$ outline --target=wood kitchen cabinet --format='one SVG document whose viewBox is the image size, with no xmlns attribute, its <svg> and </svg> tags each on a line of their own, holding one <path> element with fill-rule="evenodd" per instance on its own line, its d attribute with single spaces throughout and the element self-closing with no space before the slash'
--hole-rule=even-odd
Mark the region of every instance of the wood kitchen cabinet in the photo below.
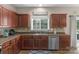
<svg viewBox="0 0 79 59">
<path fill-rule="evenodd" d="M 1 50 L 3 54 L 8 54 L 11 53 L 11 50 L 13 50 L 10 48 L 10 41 L 7 41 L 7 42 L 3 43 L 2 48 Z M 10 49 L 11 49 L 11 50 Z"/>
<path fill-rule="evenodd" d="M 1 50 L 3 54 L 14 54 L 19 53 L 20 50 L 19 45 L 19 40 L 20 36 L 17 37 L 13 39 L 12 37 L 12 40 L 10 40 L 2 44 L 2 49 Z"/>
<path fill-rule="evenodd" d="M 0 28 L 2 25 L 2 7 L 0 5 Z"/>
<path fill-rule="evenodd" d="M 33 49 L 33 40 L 32 35 L 23 35 L 25 36 L 21 36 L 22 42 L 22 48 L 20 49 Z"/>
<path fill-rule="evenodd" d="M 20 36 L 18 36 L 12 40 L 11 41 L 11 45 L 13 48 L 12 47 L 13 52 L 11 53 L 15 54 L 20 52 L 20 48 L 21 45 L 20 44 L 22 43 L 19 43 L 20 39 Z M 20 45 L 20 46 L 19 46 L 19 45 Z"/>
<path fill-rule="evenodd" d="M 14 12 L 12 12 L 12 23 L 14 24 L 12 24 L 15 29 L 18 25 L 18 15 Z"/>
<path fill-rule="evenodd" d="M 48 49 L 48 36 L 43 36 L 42 34 L 40 42 L 40 49 Z"/>
<path fill-rule="evenodd" d="M 12 28 L 16 28 L 18 25 L 18 16 L 15 12 L 9 11 L 9 19 L 8 23 L 9 21 L 9 26 Z"/>
<path fill-rule="evenodd" d="M 33 49 L 40 49 L 40 44 L 41 36 L 39 35 L 35 36 L 34 34 L 33 36 Z"/>
<path fill-rule="evenodd" d="M 21 49 L 21 38 L 20 40 L 21 36 L 17 36 L 16 40 L 15 41 L 15 45 L 16 45 L 18 49 L 18 53 Z"/>
<path fill-rule="evenodd" d="M 60 35 L 59 38 L 59 49 L 61 50 L 65 50 L 70 49 L 70 36 L 68 35 Z"/>
<path fill-rule="evenodd" d="M 28 35 L 23 36 L 21 37 L 22 41 L 22 49 L 48 49 L 48 36 L 35 35 L 30 35 L 32 36 Z"/>
<path fill-rule="evenodd" d="M 66 14 L 52 14 L 51 16 L 52 28 L 61 28 L 66 27 Z"/>
<path fill-rule="evenodd" d="M 51 17 L 52 27 L 55 28 L 59 27 L 59 15 L 57 14 L 52 14 Z"/>
<path fill-rule="evenodd" d="M 8 19 L 8 10 L 6 8 L 2 8 L 2 20 L 3 18 L 2 22 L 2 26 L 6 26 L 4 27 L 9 26 Z"/>
<path fill-rule="evenodd" d="M 18 14 L 15 14 L 17 13 L 10 10 L 8 10 L 8 9 L 1 6 L 0 7 L 0 27 L 4 27 L 2 26 L 7 27 L 13 28 L 18 27 Z"/>
<path fill-rule="evenodd" d="M 64 27 L 66 27 L 66 14 L 60 14 L 60 23 L 59 23 L 61 28 Z"/>
<path fill-rule="evenodd" d="M 29 20 L 29 15 L 27 14 L 20 14 L 19 17 L 19 27 L 24 27 L 28 28 Z"/>
</svg>

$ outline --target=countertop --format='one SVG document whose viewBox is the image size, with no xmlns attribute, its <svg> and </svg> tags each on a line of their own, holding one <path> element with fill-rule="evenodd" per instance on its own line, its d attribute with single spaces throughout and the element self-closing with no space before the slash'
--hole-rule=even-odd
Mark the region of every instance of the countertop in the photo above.
<svg viewBox="0 0 79 59">
<path fill-rule="evenodd" d="M 20 35 L 14 35 L 12 36 L 11 36 L 0 38 L 0 46 L 5 42 L 13 39 L 17 37 L 18 36 Z"/>
</svg>

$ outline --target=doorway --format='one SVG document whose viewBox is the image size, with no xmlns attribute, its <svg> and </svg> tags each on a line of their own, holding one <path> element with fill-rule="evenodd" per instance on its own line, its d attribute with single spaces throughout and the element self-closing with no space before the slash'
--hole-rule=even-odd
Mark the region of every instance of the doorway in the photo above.
<svg viewBox="0 0 79 59">
<path fill-rule="evenodd" d="M 77 43 L 77 47 L 79 47 L 79 16 L 76 16 L 76 33 Z"/>
</svg>

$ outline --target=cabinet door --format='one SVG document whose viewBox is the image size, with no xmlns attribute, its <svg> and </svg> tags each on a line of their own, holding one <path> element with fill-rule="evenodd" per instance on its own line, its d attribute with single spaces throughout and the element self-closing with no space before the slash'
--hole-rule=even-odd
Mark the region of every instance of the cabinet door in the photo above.
<svg viewBox="0 0 79 59">
<path fill-rule="evenodd" d="M 2 54 L 8 54 L 9 52 L 9 47 L 4 48 L 2 50 Z"/>
<path fill-rule="evenodd" d="M 34 45 L 33 44 L 33 49 L 40 49 L 40 44 L 41 36 L 39 35 L 33 35 Z"/>
<path fill-rule="evenodd" d="M 40 45 L 40 49 L 48 49 L 48 36 L 41 36 Z"/>
<path fill-rule="evenodd" d="M 15 44 L 17 48 L 17 53 L 20 51 L 21 47 L 21 39 L 20 38 L 22 37 L 18 36 L 15 41 L 16 43 Z"/>
<path fill-rule="evenodd" d="M 60 27 L 66 27 L 66 14 L 60 14 Z"/>
<path fill-rule="evenodd" d="M 15 12 L 15 27 L 18 27 L 18 16 Z"/>
<path fill-rule="evenodd" d="M 2 7 L 0 5 L 0 27 L 2 27 Z"/>
<path fill-rule="evenodd" d="M 34 40 L 34 44 L 33 49 L 40 49 L 40 39 L 38 38 L 36 39 L 32 39 Z"/>
<path fill-rule="evenodd" d="M 33 41 L 32 36 L 28 36 L 30 35 L 26 36 L 28 35 L 24 36 L 23 35 L 22 42 L 22 49 L 33 49 Z"/>
<path fill-rule="evenodd" d="M 22 49 L 22 41 L 23 41 L 21 36 L 18 36 L 20 37 L 16 39 L 18 39 L 17 44 L 19 51 Z"/>
<path fill-rule="evenodd" d="M 59 15 L 57 14 L 52 14 L 51 17 L 52 23 L 52 27 L 55 28 L 59 27 Z"/>
<path fill-rule="evenodd" d="M 6 54 L 10 53 L 10 41 L 8 41 L 2 44 L 2 49 L 1 50 L 2 54 Z"/>
<path fill-rule="evenodd" d="M 53 14 L 51 15 L 52 23 L 52 27 L 55 28 L 59 28 L 57 27 L 63 28 L 61 27 L 66 27 L 66 14 Z"/>
<path fill-rule="evenodd" d="M 70 48 L 70 36 L 66 35 L 62 36 L 59 36 L 59 46 L 60 50 L 66 49 L 65 50 Z"/>
<path fill-rule="evenodd" d="M 15 27 L 15 14 L 16 13 L 12 12 L 12 27 Z"/>
<path fill-rule="evenodd" d="M 22 47 L 25 49 L 33 49 L 33 40 L 31 39 L 25 39 L 23 40 L 24 42 Z"/>
<path fill-rule="evenodd" d="M 2 13 L 3 11 L 2 16 L 2 20 L 3 18 L 2 24 L 3 26 L 8 27 L 9 26 L 8 21 L 8 10 L 4 8 L 2 8 Z"/>
<path fill-rule="evenodd" d="M 22 14 L 20 15 L 19 16 L 19 26 L 22 27 L 27 27 L 28 29 L 28 25 L 29 15 L 27 14 Z"/>
</svg>

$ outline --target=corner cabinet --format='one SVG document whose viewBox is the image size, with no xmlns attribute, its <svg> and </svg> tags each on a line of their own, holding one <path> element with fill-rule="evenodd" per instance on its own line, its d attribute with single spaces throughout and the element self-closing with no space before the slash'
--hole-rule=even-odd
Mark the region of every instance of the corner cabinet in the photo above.
<svg viewBox="0 0 79 59">
<path fill-rule="evenodd" d="M 1 53 L 4 54 L 16 54 L 20 52 L 20 48 L 18 48 L 22 45 L 18 45 L 21 43 L 19 43 L 20 39 L 20 36 L 17 36 L 17 37 L 13 39 L 12 37 L 12 40 L 9 40 L 3 43 L 2 46 Z"/>
<path fill-rule="evenodd" d="M 52 24 L 51 27 L 54 28 L 61 28 L 66 27 L 66 14 L 51 14 L 51 20 Z"/>
<path fill-rule="evenodd" d="M 19 27 L 24 27 L 28 28 L 29 16 L 28 14 L 20 14 L 18 15 L 19 17 L 19 24 L 18 22 Z"/>
</svg>

